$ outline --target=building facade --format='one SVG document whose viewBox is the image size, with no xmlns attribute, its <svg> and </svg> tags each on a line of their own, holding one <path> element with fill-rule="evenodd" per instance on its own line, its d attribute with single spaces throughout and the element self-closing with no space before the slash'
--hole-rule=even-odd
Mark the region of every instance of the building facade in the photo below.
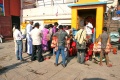
<svg viewBox="0 0 120 80">
<path fill-rule="evenodd" d="M 11 38 L 12 36 L 12 28 L 13 24 L 17 24 L 20 25 L 20 7 L 21 5 L 20 0 L 0 0 L 0 34 L 1 34 L 6 38 Z"/>
<path fill-rule="evenodd" d="M 42 25 L 52 23 L 57 21 L 60 24 L 66 25 L 65 24 L 71 25 L 71 8 L 68 7 L 68 4 L 70 4 L 78 2 L 80 0 L 35 0 L 37 1 L 33 0 L 24 0 L 20 3 L 22 4 L 21 11 L 21 22 L 25 21 L 26 20 L 34 20 L 36 22 L 40 22 L 41 24 Z M 108 6 L 114 5 L 113 6 L 117 5 L 117 0 L 114 0 L 114 2 L 110 0 L 98 0 L 101 1 L 107 1 L 109 2 Z"/>
</svg>

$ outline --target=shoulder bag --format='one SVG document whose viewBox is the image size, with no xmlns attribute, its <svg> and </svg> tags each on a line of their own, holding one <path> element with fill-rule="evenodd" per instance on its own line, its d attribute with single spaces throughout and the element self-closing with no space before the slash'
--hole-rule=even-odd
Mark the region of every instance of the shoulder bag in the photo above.
<svg viewBox="0 0 120 80">
<path fill-rule="evenodd" d="M 80 44 L 77 40 L 77 49 L 86 49 L 86 43 L 84 42 Z M 84 30 L 83 30 L 80 35 L 79 41 L 81 38 L 82 34 Z"/>
</svg>

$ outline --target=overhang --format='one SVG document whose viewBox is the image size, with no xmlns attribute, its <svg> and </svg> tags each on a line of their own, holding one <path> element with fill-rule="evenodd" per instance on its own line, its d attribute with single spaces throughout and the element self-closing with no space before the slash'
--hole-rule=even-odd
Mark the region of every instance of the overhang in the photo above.
<svg viewBox="0 0 120 80">
<path fill-rule="evenodd" d="M 107 4 L 107 2 L 91 2 L 87 3 L 82 4 L 84 3 L 81 4 L 77 3 L 72 4 L 68 4 L 68 7 L 74 7 L 79 6 L 83 6 L 96 5 L 103 4 Z"/>
</svg>

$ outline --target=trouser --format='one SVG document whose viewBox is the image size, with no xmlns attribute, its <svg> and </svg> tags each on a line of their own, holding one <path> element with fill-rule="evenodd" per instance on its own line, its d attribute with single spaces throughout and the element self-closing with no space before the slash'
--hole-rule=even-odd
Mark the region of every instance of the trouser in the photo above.
<svg viewBox="0 0 120 80">
<path fill-rule="evenodd" d="M 64 51 L 65 56 L 65 60 L 67 60 L 68 54 L 68 50 L 66 48 Z"/>
<path fill-rule="evenodd" d="M 104 56 L 106 60 L 106 64 L 109 64 L 109 59 L 108 55 L 105 51 L 105 49 L 101 49 L 100 58 L 100 63 L 102 63 L 103 56 Z"/>
<path fill-rule="evenodd" d="M 17 44 L 17 43 L 14 39 L 15 47 L 15 54 L 16 56 Z"/>
<path fill-rule="evenodd" d="M 27 52 L 27 40 L 26 38 L 25 45 L 25 52 Z"/>
<path fill-rule="evenodd" d="M 17 59 L 18 59 L 22 60 L 22 40 L 16 40 L 16 55 Z"/>
<path fill-rule="evenodd" d="M 32 40 L 28 40 L 27 38 L 27 52 L 28 54 L 32 54 Z"/>
<path fill-rule="evenodd" d="M 39 62 L 43 61 L 42 50 L 42 46 L 40 45 L 33 45 L 32 48 L 33 48 L 31 60 L 33 61 L 36 60 L 37 57 L 38 61 Z M 38 52 L 37 53 L 37 51 L 38 51 Z"/>
<path fill-rule="evenodd" d="M 56 55 L 56 52 L 54 47 L 52 53 L 53 51 L 53 55 Z"/>
<path fill-rule="evenodd" d="M 78 49 L 77 56 L 77 62 L 82 63 L 80 64 L 84 63 L 85 59 L 85 49 Z"/>
<path fill-rule="evenodd" d="M 64 51 L 65 47 L 61 46 L 59 46 L 57 51 L 56 54 L 56 64 L 58 64 L 58 61 L 60 53 L 61 53 L 62 57 L 62 64 L 65 65 L 65 56 Z"/>
</svg>

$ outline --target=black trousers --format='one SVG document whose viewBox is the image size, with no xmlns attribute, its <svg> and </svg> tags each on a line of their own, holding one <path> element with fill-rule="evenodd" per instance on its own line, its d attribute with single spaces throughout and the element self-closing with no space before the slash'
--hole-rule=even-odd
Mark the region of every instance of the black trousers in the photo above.
<svg viewBox="0 0 120 80">
<path fill-rule="evenodd" d="M 38 62 L 42 62 L 44 59 L 42 55 L 42 46 L 40 45 L 34 45 L 32 46 L 33 50 L 31 58 L 31 62 L 32 61 L 36 60 L 37 57 Z"/>
<path fill-rule="evenodd" d="M 27 52 L 27 40 L 26 38 L 25 45 L 25 52 Z"/>
</svg>

